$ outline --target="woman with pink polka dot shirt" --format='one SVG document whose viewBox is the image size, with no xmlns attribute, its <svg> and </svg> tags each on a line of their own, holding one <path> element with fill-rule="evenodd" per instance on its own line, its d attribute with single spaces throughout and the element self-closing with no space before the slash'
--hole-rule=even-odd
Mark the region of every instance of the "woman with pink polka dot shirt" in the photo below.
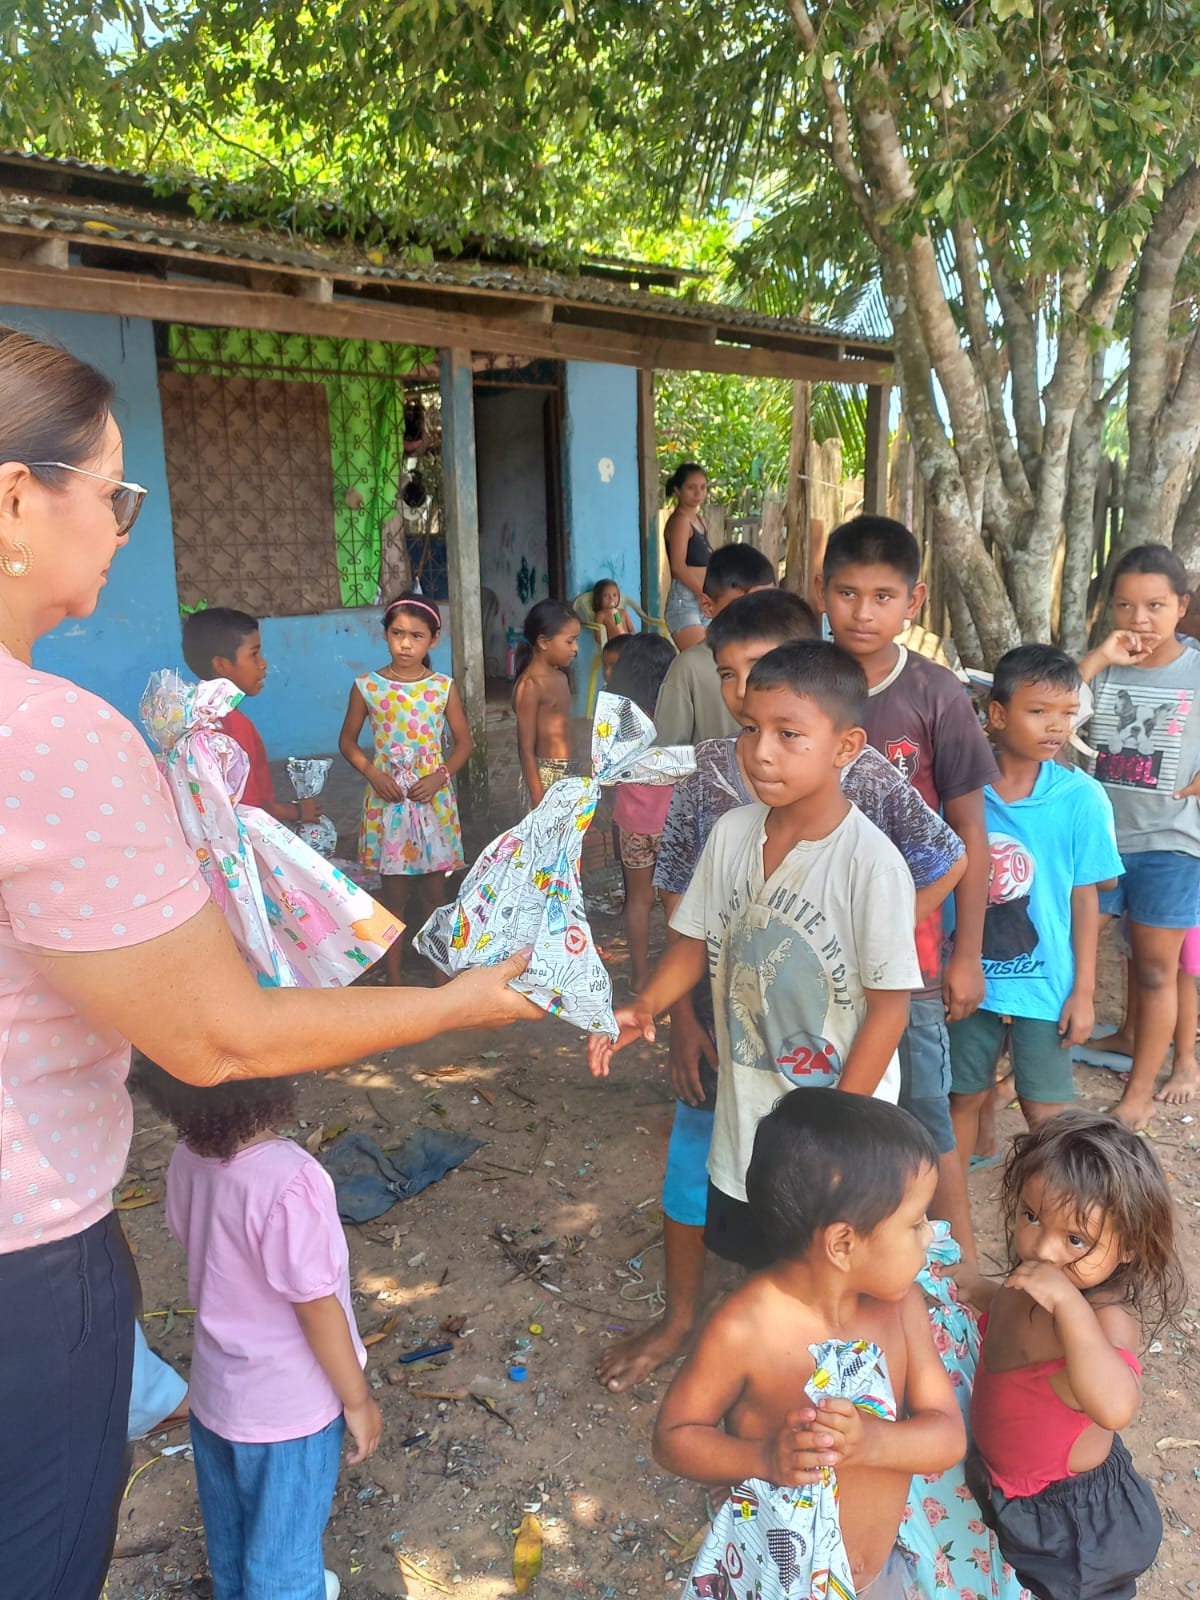
<svg viewBox="0 0 1200 1600">
<path fill-rule="evenodd" d="M 443 989 L 260 989 L 206 890 L 146 744 L 128 721 L 93 693 L 31 664 L 35 642 L 65 620 L 93 614 L 113 559 L 125 546 L 146 491 L 126 479 L 110 380 L 62 350 L 0 327 L 0 1507 L 0 1596 L 34 1600 L 96 1600 L 105 1581 L 122 1485 L 137 1280 L 110 1202 L 128 1155 L 133 1113 L 125 1084 L 132 1041 L 172 1074 L 195 1085 L 329 1068 L 461 1026 L 493 1027 L 540 1014 L 507 986 L 523 959 L 462 976 Z"/>
</svg>

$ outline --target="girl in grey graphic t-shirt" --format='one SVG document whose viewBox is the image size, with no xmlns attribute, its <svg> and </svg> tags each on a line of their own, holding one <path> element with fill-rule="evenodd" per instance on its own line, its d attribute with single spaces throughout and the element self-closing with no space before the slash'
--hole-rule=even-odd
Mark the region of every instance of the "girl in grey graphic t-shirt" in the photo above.
<svg viewBox="0 0 1200 1600">
<path fill-rule="evenodd" d="M 1166 545 L 1145 545 L 1128 551 L 1114 570 L 1110 599 L 1118 629 L 1080 663 L 1083 678 L 1092 681 L 1095 704 L 1089 736 L 1098 753 L 1094 771 L 1112 801 L 1124 873 L 1116 889 L 1100 895 L 1102 914 L 1128 914 L 1132 949 L 1130 1002 L 1134 1017 L 1132 1062 L 1128 1085 L 1114 1113 L 1137 1130 L 1146 1127 L 1154 1112 L 1154 1099 L 1178 1105 L 1200 1090 L 1194 1054 L 1182 1058 L 1156 1096 L 1153 1088 L 1178 1020 L 1176 977 L 1186 931 L 1200 924 L 1200 653 L 1187 649 L 1175 635 L 1192 599 L 1183 563 Z"/>
</svg>

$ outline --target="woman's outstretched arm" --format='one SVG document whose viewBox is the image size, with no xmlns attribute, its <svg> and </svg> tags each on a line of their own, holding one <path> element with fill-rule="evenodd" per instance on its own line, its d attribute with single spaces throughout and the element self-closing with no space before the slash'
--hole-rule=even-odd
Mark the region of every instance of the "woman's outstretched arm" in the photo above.
<svg viewBox="0 0 1200 1600">
<path fill-rule="evenodd" d="M 454 1028 L 502 1027 L 516 1020 L 537 1020 L 544 1013 L 507 985 L 527 964 L 524 956 L 462 975 L 438 989 L 372 987 L 320 990 L 260 988 L 241 957 L 219 909 L 211 901 L 184 924 L 146 942 L 109 951 L 64 953 L 41 951 L 34 957 L 49 982 L 86 1017 L 126 1038 L 175 1077 L 202 1086 L 237 1079 L 283 1076 L 347 1065 L 369 1054 L 422 1041 Z"/>
</svg>

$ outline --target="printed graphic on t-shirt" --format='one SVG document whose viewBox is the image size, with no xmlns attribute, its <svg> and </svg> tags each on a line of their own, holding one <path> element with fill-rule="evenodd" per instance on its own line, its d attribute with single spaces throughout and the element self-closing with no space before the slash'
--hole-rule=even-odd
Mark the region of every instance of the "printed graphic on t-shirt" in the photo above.
<svg viewBox="0 0 1200 1600">
<path fill-rule="evenodd" d="M 1091 725 L 1091 737 L 1099 752 L 1094 776 L 1107 785 L 1173 794 L 1178 785 L 1180 750 L 1184 729 L 1195 699 L 1193 688 L 1165 688 L 1161 685 L 1133 686 L 1104 684 L 1100 691 Z"/>
<path fill-rule="evenodd" d="M 983 970 L 988 979 L 1034 975 L 1044 966 L 1043 960 L 1033 958 L 1041 938 L 1030 914 L 1030 895 L 1036 872 L 1035 859 L 1018 839 L 1002 833 L 989 833 L 990 870 L 987 907 L 985 914 L 982 947 Z"/>
<path fill-rule="evenodd" d="M 906 737 L 886 741 L 885 753 L 888 760 L 907 781 L 914 782 L 920 766 L 920 753 L 918 745 Z"/>
<path fill-rule="evenodd" d="M 806 897 L 784 889 L 775 890 L 768 905 L 750 905 L 739 915 L 735 906 L 724 952 L 730 1045 L 734 1065 L 748 1069 L 778 1072 L 792 1086 L 833 1086 L 839 1080 L 843 1064 L 836 1048 L 820 1031 L 830 1010 L 852 1005 L 840 941 L 825 925 L 826 919 Z M 777 981 L 784 970 L 787 982 Z"/>
</svg>

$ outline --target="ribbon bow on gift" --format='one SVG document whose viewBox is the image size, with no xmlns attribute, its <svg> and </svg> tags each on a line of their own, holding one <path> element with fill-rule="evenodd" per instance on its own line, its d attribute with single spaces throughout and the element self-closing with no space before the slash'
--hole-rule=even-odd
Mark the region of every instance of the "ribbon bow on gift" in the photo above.
<svg viewBox="0 0 1200 1600">
<path fill-rule="evenodd" d="M 595 812 L 601 786 L 627 782 L 670 786 L 696 769 L 690 747 L 656 747 L 653 722 L 630 701 L 602 692 L 598 698 L 592 737 L 592 777 L 568 777 L 550 787 L 539 805 L 516 825 L 491 842 L 468 873 L 455 903 L 437 909 L 415 938 L 416 948 L 449 976 L 473 967 L 494 965 L 520 949 L 533 947 L 527 970 L 510 985 L 545 1010 L 585 1030 L 617 1037 L 610 979 L 596 951 L 585 912 L 579 870 L 583 838 Z"/>
</svg>

